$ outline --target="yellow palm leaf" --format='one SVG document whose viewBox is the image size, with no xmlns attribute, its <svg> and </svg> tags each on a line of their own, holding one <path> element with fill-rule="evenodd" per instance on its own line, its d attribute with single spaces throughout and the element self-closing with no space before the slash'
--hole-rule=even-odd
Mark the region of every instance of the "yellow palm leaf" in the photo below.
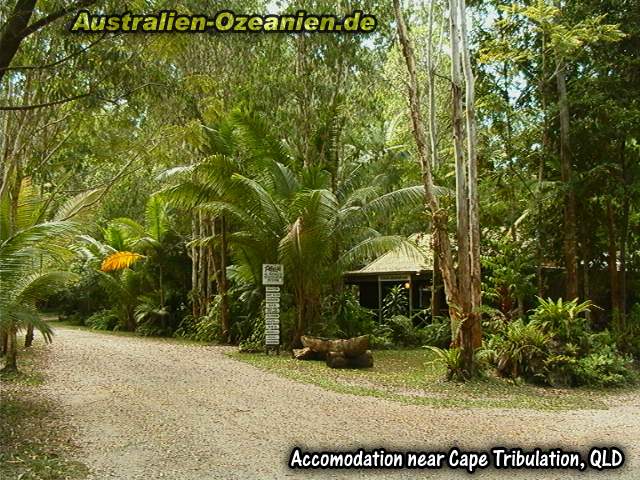
<svg viewBox="0 0 640 480">
<path fill-rule="evenodd" d="M 144 256 L 137 253 L 126 251 L 121 251 L 113 254 L 104 259 L 101 265 L 101 270 L 105 272 L 121 270 L 129 267 L 136 262 L 144 257 Z"/>
</svg>

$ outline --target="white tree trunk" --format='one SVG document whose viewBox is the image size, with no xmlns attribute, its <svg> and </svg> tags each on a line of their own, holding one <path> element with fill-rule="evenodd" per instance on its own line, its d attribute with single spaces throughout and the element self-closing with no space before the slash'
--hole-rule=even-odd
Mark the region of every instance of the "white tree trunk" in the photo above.
<svg viewBox="0 0 640 480">
<path fill-rule="evenodd" d="M 471 299 L 472 313 L 478 316 L 481 304 L 481 280 L 480 247 L 479 199 L 477 187 L 478 183 L 478 167 L 475 106 L 475 81 L 472 68 L 468 43 L 468 37 L 466 23 L 466 11 L 465 0 L 458 0 L 461 30 L 460 28 L 461 48 L 466 90 L 465 90 L 467 141 L 468 169 L 469 224 L 470 234 L 470 264 L 471 286 Z"/>
</svg>

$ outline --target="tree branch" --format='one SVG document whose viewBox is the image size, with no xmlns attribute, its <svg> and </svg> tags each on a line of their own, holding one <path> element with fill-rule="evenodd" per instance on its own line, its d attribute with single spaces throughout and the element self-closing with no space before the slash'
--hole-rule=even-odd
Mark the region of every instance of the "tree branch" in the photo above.
<svg viewBox="0 0 640 480">
<path fill-rule="evenodd" d="M 61 99 L 54 101 L 44 103 L 29 105 L 7 106 L 0 106 L 0 111 L 17 111 L 32 110 L 66 103 L 90 96 L 92 92 L 87 92 L 89 93 L 85 93 Z"/>
<path fill-rule="evenodd" d="M 51 63 L 43 65 L 26 65 L 11 67 L 10 66 L 4 67 L 0 67 L 0 71 L 6 71 L 29 70 L 44 69 L 53 67 L 61 64 L 65 62 L 70 59 L 80 55 L 88 50 L 97 44 L 101 41 L 105 39 L 106 35 L 107 34 L 103 34 L 100 38 L 86 46 L 77 51 L 72 53 L 65 57 L 61 59 Z"/>
<path fill-rule="evenodd" d="M 34 22 L 20 32 L 21 37 L 23 39 L 39 30 L 45 26 L 66 15 L 77 10 L 84 8 L 96 3 L 96 0 L 81 0 L 76 3 L 56 11 Z"/>
</svg>

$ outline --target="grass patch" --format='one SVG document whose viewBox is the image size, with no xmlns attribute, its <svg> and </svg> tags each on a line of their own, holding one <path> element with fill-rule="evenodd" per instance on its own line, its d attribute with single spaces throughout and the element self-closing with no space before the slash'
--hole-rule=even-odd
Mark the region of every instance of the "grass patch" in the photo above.
<svg viewBox="0 0 640 480">
<path fill-rule="evenodd" d="M 3 374 L 0 378 L 0 479 L 42 480 L 85 479 L 89 470 L 82 464 L 70 459 L 73 450 L 70 429 L 51 401 L 38 394 L 38 386 L 42 384 L 44 378 L 39 371 L 43 366 L 41 345 L 35 344 L 28 352 L 21 351 L 18 361 L 20 372 L 16 374 Z"/>
<path fill-rule="evenodd" d="M 60 328 L 83 331 L 100 334 L 125 337 L 133 337 L 149 341 L 202 346 L 217 344 L 212 342 L 206 342 L 177 337 L 146 336 L 141 335 L 136 332 L 121 330 L 105 330 L 93 329 L 87 326 L 82 325 L 64 320 L 59 320 L 53 317 L 51 317 L 46 320 L 50 324 L 54 331 L 54 336 L 56 328 Z"/>
<path fill-rule="evenodd" d="M 435 360 L 435 353 L 425 349 L 410 350 L 387 350 L 374 352 L 374 368 L 361 370 L 340 370 L 330 369 L 322 362 L 296 360 L 284 355 L 278 356 L 260 354 L 230 353 L 231 357 L 294 380 L 312 384 L 338 392 L 384 398 L 404 403 L 444 407 L 505 408 L 544 410 L 607 409 L 607 401 L 616 392 L 587 389 L 569 389 L 549 388 L 520 384 L 494 377 L 462 383 L 444 381 L 445 367 Z"/>
</svg>

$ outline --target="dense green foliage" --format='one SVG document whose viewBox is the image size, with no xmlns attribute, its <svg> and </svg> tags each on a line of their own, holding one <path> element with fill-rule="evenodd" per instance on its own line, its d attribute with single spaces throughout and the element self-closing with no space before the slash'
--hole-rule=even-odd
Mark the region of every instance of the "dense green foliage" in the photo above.
<svg viewBox="0 0 640 480">
<path fill-rule="evenodd" d="M 4 333 L 36 327 L 49 336 L 49 325 L 39 321 L 38 308 L 46 307 L 75 322 L 94 328 L 235 344 L 253 352 L 262 348 L 264 336 L 262 263 L 284 264 L 281 329 L 282 345 L 296 347 L 302 334 L 341 337 L 370 335 L 374 347 L 448 347 L 452 337 L 450 320 L 429 311 L 409 313 L 407 290 L 397 285 L 384 299 L 381 313 L 361 308 L 358 295 L 342 282 L 343 272 L 359 268 L 390 249 L 417 249 L 409 239 L 414 233 L 431 233 L 433 222 L 424 207 L 424 189 L 407 105 L 406 72 L 389 1 L 366 0 L 357 6 L 378 18 L 378 30 L 370 35 L 66 35 L 61 17 L 24 37 L 0 75 L 0 327 Z M 485 346 L 499 375 L 556 385 L 616 385 L 631 380 L 628 355 L 640 355 L 640 300 L 637 296 L 640 267 L 640 104 L 637 51 L 640 44 L 640 14 L 629 2 L 563 1 L 469 2 L 472 67 L 475 74 Z M 449 74 L 447 3 L 434 1 L 432 11 L 419 3 L 404 5 L 417 56 L 425 119 L 434 119 L 430 136 L 438 198 L 449 219 L 451 237 L 455 238 L 456 191 Z M 561 206 L 570 193 L 575 197 L 579 301 L 569 301 L 564 289 L 565 241 L 570 234 Z M 561 69 L 567 84 L 571 180 L 562 174 L 560 96 L 556 83 Z M 127 8 L 210 10 L 209 1 L 132 2 Z M 276 8 L 268 2 L 232 1 L 226 6 L 242 12 Z M 321 0 L 303 3 L 308 10 L 343 11 L 342 4 Z M 57 11 L 62 2 L 39 2 L 33 20 Z M 0 19 L 11 21 L 15 0 L 0 4 Z M 457 377 L 455 349 L 441 354 Z M 276 1 L 278 9 L 294 11 L 299 4 Z M 118 2 L 104 2 L 104 10 L 121 8 Z"/>
</svg>

